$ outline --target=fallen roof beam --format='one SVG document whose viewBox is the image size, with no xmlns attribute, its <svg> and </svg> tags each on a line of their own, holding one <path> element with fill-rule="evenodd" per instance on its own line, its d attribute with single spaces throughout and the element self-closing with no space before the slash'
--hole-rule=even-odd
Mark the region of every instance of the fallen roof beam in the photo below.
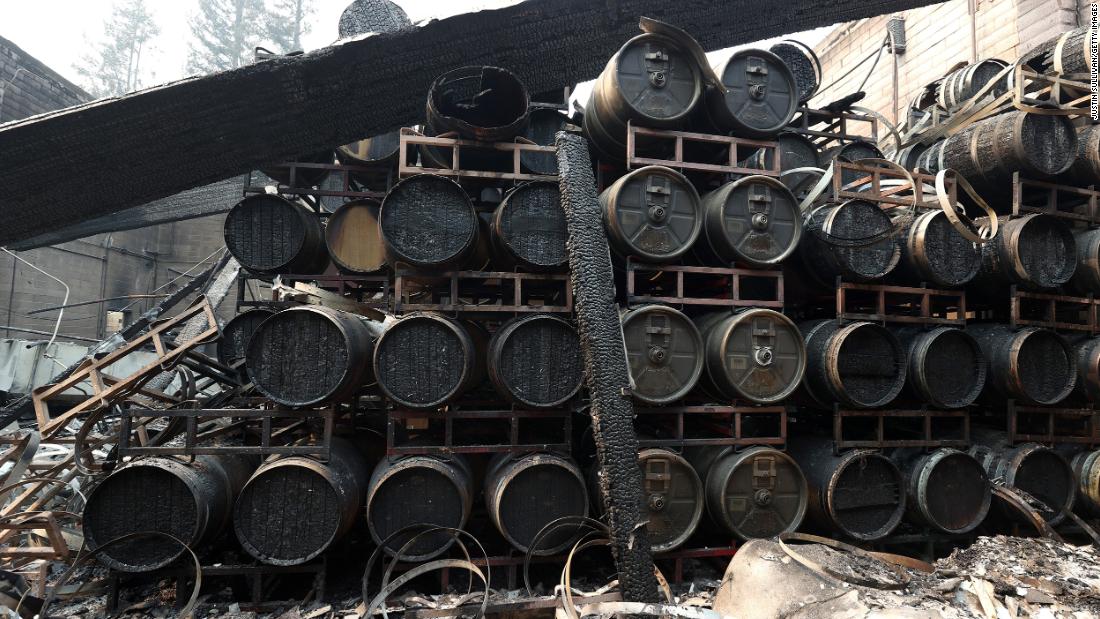
<svg viewBox="0 0 1100 619">
<path fill-rule="evenodd" d="M 0 211 L 0 246 L 125 209 L 242 173 L 257 165 L 347 142 L 421 120 L 428 84 L 440 72 L 459 66 L 493 64 L 506 67 L 523 79 L 531 92 L 547 91 L 594 77 L 618 47 L 637 32 L 639 16 L 648 16 L 679 26 L 695 36 L 707 50 L 930 4 L 940 0 L 606 0 L 529 0 L 507 8 L 455 16 L 412 29 L 355 40 L 294 57 L 281 57 L 235 70 L 187 80 L 0 126 Z"/>
</svg>

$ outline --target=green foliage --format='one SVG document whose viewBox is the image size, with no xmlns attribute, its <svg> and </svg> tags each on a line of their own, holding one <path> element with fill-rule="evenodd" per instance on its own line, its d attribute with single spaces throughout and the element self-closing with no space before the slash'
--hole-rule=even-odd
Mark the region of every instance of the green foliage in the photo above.
<svg viewBox="0 0 1100 619">
<path fill-rule="evenodd" d="M 82 80 L 84 88 L 97 97 L 116 96 L 139 89 L 147 72 L 142 65 L 143 53 L 147 55 L 151 47 L 150 43 L 161 32 L 147 8 L 145 0 L 117 0 L 113 7 L 111 17 L 104 23 L 104 40 L 93 46 L 93 51 L 84 55 L 74 68 Z"/>
</svg>

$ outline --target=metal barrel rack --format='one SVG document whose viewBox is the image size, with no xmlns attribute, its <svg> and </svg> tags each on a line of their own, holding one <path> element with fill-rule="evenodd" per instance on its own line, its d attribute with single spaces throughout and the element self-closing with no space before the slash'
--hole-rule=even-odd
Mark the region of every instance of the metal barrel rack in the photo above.
<svg viewBox="0 0 1100 619">
<path fill-rule="evenodd" d="M 848 449 L 883 449 L 913 447 L 927 449 L 931 448 L 950 447 L 965 449 L 970 446 L 970 413 L 968 409 L 940 410 L 924 408 L 897 410 L 845 410 L 836 405 L 833 412 L 833 433 L 834 451 L 839 452 Z M 857 436 L 853 436 L 852 421 L 862 426 Z"/>
<path fill-rule="evenodd" d="M 730 175 L 761 175 L 777 177 L 781 172 L 781 151 L 777 141 L 753 140 L 723 135 L 646 128 L 628 122 L 626 138 L 626 166 L 628 170 L 651 165 L 662 166 L 682 171 Z M 771 155 L 771 167 L 763 168 L 744 167 L 741 163 L 760 148 Z M 702 157 L 692 157 L 692 147 L 707 147 L 720 152 L 704 161 L 697 161 Z M 656 155 L 643 155 L 640 151 L 646 150 L 644 146 L 650 146 L 649 150 L 666 151 L 671 155 L 663 158 Z M 723 163 L 713 163 L 719 159 Z"/>
<path fill-rule="evenodd" d="M 784 276 L 782 270 L 751 269 L 728 267 L 709 267 L 647 264 L 628 259 L 626 265 L 626 300 L 628 305 L 659 303 L 682 307 L 705 307 L 718 308 L 761 307 L 782 310 L 784 306 Z"/>
<path fill-rule="evenodd" d="M 564 409 L 546 410 L 522 410 L 513 408 L 469 407 L 452 406 L 442 411 L 428 411 L 394 408 L 387 412 L 386 449 L 387 455 L 422 455 L 519 453 L 545 451 L 569 452 L 572 442 L 573 411 Z M 528 427 L 537 425 L 538 433 L 524 432 Z M 538 435 L 538 441 L 524 440 L 530 435 Z M 415 435 L 415 441 L 408 438 Z"/>
<path fill-rule="evenodd" d="M 393 312 L 398 315 L 410 312 L 429 311 L 454 314 L 465 313 L 478 313 L 513 314 L 538 312 L 547 313 L 573 313 L 573 292 L 568 273 L 529 273 L 513 271 L 453 271 L 437 273 L 425 273 L 399 267 L 395 272 L 393 288 Z"/>
<path fill-rule="evenodd" d="M 636 412 L 640 421 L 655 423 L 668 433 L 660 437 L 639 440 L 640 447 L 663 447 L 677 449 L 687 447 L 710 446 L 731 446 L 739 448 L 754 446 L 771 446 L 782 450 L 787 444 L 787 411 L 785 406 L 749 406 L 735 405 L 688 405 L 647 408 L 637 407 Z M 754 423 L 744 424 L 745 418 L 753 418 Z"/>
<path fill-rule="evenodd" d="M 1064 444 L 1093 448 L 1100 446 L 1100 412 L 1092 407 L 1073 408 L 1020 406 L 1013 400 L 1009 400 L 1006 407 L 1007 417 L 1008 440 L 1011 444 L 1030 442 L 1038 443 L 1050 446 Z"/>
</svg>

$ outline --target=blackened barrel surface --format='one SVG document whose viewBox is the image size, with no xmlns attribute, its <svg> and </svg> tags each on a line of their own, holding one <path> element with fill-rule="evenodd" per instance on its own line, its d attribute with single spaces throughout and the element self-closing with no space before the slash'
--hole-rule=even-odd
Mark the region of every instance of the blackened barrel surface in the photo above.
<svg viewBox="0 0 1100 619">
<path fill-rule="evenodd" d="M 414 313 L 389 324 L 379 339 L 374 352 L 374 365 L 379 386 L 389 398 L 401 405 L 416 408 L 430 408 L 440 406 L 461 394 L 482 378 L 484 370 L 483 351 L 478 349 L 477 333 L 458 321 L 436 314 Z"/>
<path fill-rule="evenodd" d="M 1076 395 L 1088 402 L 1095 403 L 1100 402 L 1100 337 L 1090 336 L 1082 336 L 1072 340 L 1077 375 L 1075 389 Z"/>
<path fill-rule="evenodd" d="M 459 137 L 488 142 L 509 141 L 524 130 L 528 120 L 529 96 L 525 87 L 515 75 L 505 69 L 489 66 L 469 66 L 451 70 L 437 77 L 430 86 L 428 94 L 425 133 L 432 136 L 455 131 Z M 438 167 L 450 168 L 452 160 L 451 148 L 425 147 L 420 149 L 421 156 Z M 468 157 L 481 155 L 467 152 Z M 503 158 L 509 163 L 510 155 Z"/>
<path fill-rule="evenodd" d="M 317 215 L 302 205 L 274 195 L 260 194 L 245 198 L 229 211 L 224 224 L 224 235 L 226 247 L 245 269 L 262 273 L 288 273 L 311 274 L 321 271 L 326 260 L 321 223 Z"/>
<path fill-rule="evenodd" d="M 929 526 L 936 530 L 951 534 L 968 533 L 980 525 L 988 513 L 992 502 L 992 485 L 986 472 L 974 457 L 964 452 L 948 448 L 941 448 L 931 452 L 915 449 L 904 449 L 896 451 L 892 456 L 907 478 L 907 518 L 915 524 Z"/>
<path fill-rule="evenodd" d="M 979 434 L 977 440 L 981 442 L 971 448 L 970 452 L 982 465 L 991 479 L 999 479 L 1007 486 L 1017 488 L 1031 495 L 1051 509 L 1039 511 L 1050 525 L 1054 525 L 1065 519 L 1065 511 L 1071 510 L 1076 500 L 1077 483 L 1072 467 L 1060 454 L 1049 448 L 1033 443 L 1010 446 L 1005 443 L 1004 436 L 991 433 L 986 435 Z M 1009 511 L 1010 517 L 1018 518 L 1019 514 Z"/>
<path fill-rule="evenodd" d="M 349 443 L 338 438 L 333 440 L 328 461 L 324 462 L 302 456 L 290 456 L 267 462 L 255 472 L 244 487 L 236 501 L 233 519 L 237 539 L 248 553 L 262 562 L 274 565 L 298 565 L 317 557 L 350 530 L 358 516 L 364 499 L 368 478 L 367 460 Z"/>
<path fill-rule="evenodd" d="M 835 278 L 839 276 L 848 281 L 873 281 L 885 277 L 898 265 L 901 253 L 900 244 L 893 234 L 894 224 L 890 217 L 874 203 L 861 200 L 850 200 L 839 205 L 826 206 L 814 210 L 808 219 L 800 252 L 804 266 L 819 284 L 831 288 L 835 287 Z"/>
<path fill-rule="evenodd" d="M 563 527 L 545 535 L 534 550 L 531 546 L 539 532 L 556 520 L 569 517 L 584 517 L 588 515 L 588 497 L 584 476 L 571 458 L 543 453 L 517 457 L 511 454 L 499 454 L 490 462 L 485 481 L 485 502 L 491 519 L 498 530 L 512 546 L 522 552 L 532 551 L 536 555 L 552 555 L 567 550 L 580 532 L 577 527 Z"/>
<path fill-rule="evenodd" d="M 694 323 L 680 311 L 663 305 L 647 305 L 626 311 L 622 315 L 622 325 L 629 367 L 634 386 L 632 394 L 635 399 L 648 404 L 659 405 L 668 404 L 684 397 L 694 388 L 702 373 L 704 364 L 702 338 Z"/>
<path fill-rule="evenodd" d="M 502 325 L 494 334 L 489 343 L 488 369 L 490 378 L 496 390 L 515 404 L 540 408 L 557 406 L 572 398 L 580 389 L 583 379 L 583 365 L 580 350 L 580 342 L 576 329 L 569 321 L 557 316 L 546 314 L 531 314 L 515 318 Z"/>
<path fill-rule="evenodd" d="M 1065 175 L 1066 180 L 1070 184 L 1082 186 L 1093 186 L 1100 185 L 1100 125 L 1094 124 L 1088 124 L 1078 129 L 1078 148 L 1075 160 Z"/>
<path fill-rule="evenodd" d="M 364 199 L 349 202 L 342 205 L 329 217 L 325 230 L 325 242 L 331 259 L 341 270 L 353 273 L 374 273 L 386 267 L 386 253 L 379 226 L 380 205 L 374 200 Z"/>
<path fill-rule="evenodd" d="M 948 110 L 957 109 L 979 92 L 1008 66 L 1006 62 L 995 59 L 986 59 L 956 70 L 944 77 L 937 92 L 937 97 L 941 106 Z M 1007 81 L 1002 77 L 1001 83 L 994 86 L 987 92 L 987 96 L 991 97 L 999 95 L 1007 91 Z"/>
<path fill-rule="evenodd" d="M 789 123 L 798 107 L 800 93 L 791 70 L 780 57 L 768 51 L 760 49 L 742 49 L 733 53 L 725 63 L 715 69 L 725 89 L 725 93 L 712 86 L 706 89 L 706 108 L 709 124 L 723 133 L 730 132 L 736 136 L 761 139 L 773 137 Z"/>
<path fill-rule="evenodd" d="M 1072 286 L 1079 294 L 1100 294 L 1100 228 L 1090 230 L 1079 230 L 1074 232 L 1074 241 L 1077 253 L 1077 266 L 1071 281 Z"/>
<path fill-rule="evenodd" d="M 798 327 L 783 314 L 769 309 L 748 309 L 734 313 L 718 313 L 708 314 L 696 319 L 704 344 L 704 387 L 715 396 L 726 401 L 737 400 L 760 404 L 771 404 L 781 401 L 794 392 L 801 382 L 806 366 L 806 349 Z"/>
<path fill-rule="evenodd" d="M 505 262 L 536 269 L 548 269 L 564 265 L 568 259 L 566 248 L 567 229 L 559 191 L 557 184 L 548 182 L 534 182 L 521 185 L 510 191 L 494 212 L 491 228 L 494 247 L 505 258 Z"/>
<path fill-rule="evenodd" d="M 822 320 L 800 323 L 798 327 L 804 338 L 807 357 L 805 377 L 802 384 L 816 405 L 831 409 L 835 401 L 842 407 L 873 408 L 887 405 L 897 397 L 904 385 L 907 369 L 907 354 L 900 342 L 890 331 L 875 323 L 863 322 L 843 323 L 837 320 Z"/>
<path fill-rule="evenodd" d="M 1062 221 L 1052 216 L 1043 214 L 1034 214 L 1012 219 L 1005 217 L 999 218 L 1000 231 L 993 240 L 982 245 L 982 266 L 975 281 L 987 287 L 1008 284 L 1014 284 L 1032 289 L 1042 289 L 1058 287 L 1070 281 L 1077 268 L 1077 252 L 1075 240 L 1069 227 Z M 982 225 L 988 225 L 988 218 L 981 218 L 976 221 Z"/>
<path fill-rule="evenodd" d="M 337 158 L 345 165 L 376 166 L 389 166 L 396 162 L 400 149 L 400 131 L 393 131 L 384 134 L 364 139 L 338 147 L 336 151 Z"/>
<path fill-rule="evenodd" d="M 374 341 L 380 330 L 380 325 L 361 316 L 320 306 L 306 306 L 284 310 L 264 321 L 250 339 L 246 355 L 246 369 L 257 389 L 271 400 L 289 406 L 307 406 L 335 400 L 352 395 L 369 381 Z"/>
<path fill-rule="evenodd" d="M 707 510 L 712 520 L 728 533 L 742 540 L 769 538 L 798 529 L 806 513 L 808 498 L 807 482 L 797 463 L 787 454 L 769 447 L 753 447 L 740 452 L 728 447 L 708 447 L 699 450 L 690 456 L 691 461 L 705 478 L 704 484 Z"/>
<path fill-rule="evenodd" d="M 764 176 L 747 176 L 726 184 L 704 196 L 701 202 L 704 214 L 703 240 L 709 252 L 702 253 L 720 264 L 741 263 L 756 267 L 778 265 L 795 251 L 802 234 L 802 218 L 796 198 L 787 187 L 777 179 Z"/>
<path fill-rule="evenodd" d="M 83 533 L 89 548 L 95 548 L 128 534 L 155 531 L 173 536 L 195 549 L 217 537 L 228 523 L 233 501 L 255 464 L 240 456 L 198 456 L 191 465 L 168 457 L 151 457 L 135 461 L 117 470 L 97 485 L 88 495 L 83 514 Z M 150 536 L 119 543 L 98 557 L 101 562 L 114 569 L 126 572 L 147 572 L 166 566 L 185 553 L 185 549 L 167 538 Z"/>
<path fill-rule="evenodd" d="M 783 172 L 800 168 L 819 168 L 821 164 L 821 151 L 808 137 L 792 131 L 783 131 L 775 138 L 779 145 L 780 159 L 779 170 Z M 783 175 L 780 179 L 799 199 L 812 187 L 817 175 L 805 173 Z M 770 170 L 774 169 L 774 150 L 761 148 L 743 163 L 744 167 Z"/>
<path fill-rule="evenodd" d="M 923 282 L 935 287 L 955 288 L 964 286 L 976 277 L 981 267 L 982 259 L 981 249 L 962 235 L 949 220 L 943 210 L 929 210 L 915 218 L 909 227 L 902 245 L 902 260 L 895 275 L 909 283 Z"/>
<path fill-rule="evenodd" d="M 403 9 L 390 0 L 354 0 L 345 9 L 341 15 L 338 24 L 338 31 L 341 39 L 348 38 L 368 33 L 394 32 L 411 26 L 411 22 Z"/>
<path fill-rule="evenodd" d="M 1015 330 L 1008 325 L 994 324 L 975 324 L 967 327 L 967 331 L 978 342 L 989 365 L 989 375 L 985 392 L 988 398 L 994 400 L 1013 398 L 1027 405 L 1053 405 L 1065 399 L 1074 389 L 1077 374 L 1073 350 L 1062 336 L 1053 331 L 1032 327 Z"/>
<path fill-rule="evenodd" d="M 906 385 L 909 395 L 934 407 L 947 409 L 964 408 L 971 405 L 980 395 L 985 385 L 988 372 L 988 365 L 979 345 L 965 330 L 949 327 L 939 327 L 928 330 L 918 327 L 900 327 L 892 330 L 908 351 L 908 357 Z"/>
<path fill-rule="evenodd" d="M 674 261 L 690 249 L 698 237 L 702 228 L 703 218 L 701 200 L 693 185 L 681 174 L 671 169 L 657 166 L 649 166 L 634 171 L 619 179 L 599 195 L 609 243 L 614 251 L 623 256 L 633 256 L 648 262 L 664 263 Z"/>
<path fill-rule="evenodd" d="M 768 50 L 779 57 L 790 70 L 794 78 L 799 102 L 809 101 L 817 91 L 822 77 L 822 69 L 818 58 L 811 48 L 797 41 L 789 40 L 773 44 Z"/>
<path fill-rule="evenodd" d="M 526 139 L 540 146 L 554 146 L 557 132 L 563 130 L 567 122 L 566 117 L 556 109 L 548 108 L 532 108 L 529 113 L 529 120 L 523 135 Z M 558 171 L 556 153 L 551 153 L 528 151 L 521 151 L 520 159 L 523 169 L 531 173 L 550 175 L 557 175 Z"/>
<path fill-rule="evenodd" d="M 875 143 L 864 140 L 856 140 L 832 147 L 824 151 L 821 159 L 826 168 L 826 162 L 837 160 L 848 162 L 856 162 L 866 159 L 881 159 L 885 156 Z M 842 182 L 846 185 L 854 182 L 867 175 L 853 170 L 849 170 L 842 173 Z"/>
<path fill-rule="evenodd" d="M 873 541 L 887 536 L 895 530 L 902 520 L 906 505 L 905 481 L 897 466 L 887 458 L 875 452 L 866 450 L 852 450 L 835 456 L 831 441 L 812 437 L 803 437 L 791 442 L 788 451 L 798 464 L 807 478 L 809 493 L 807 516 L 819 529 L 839 532 L 846 536 L 862 541 Z"/>
<path fill-rule="evenodd" d="M 473 492 L 471 475 L 467 463 L 459 457 L 414 456 L 396 457 L 384 458 L 375 468 L 370 478 L 366 501 L 366 519 L 373 540 L 389 554 L 407 561 L 424 561 L 440 554 L 453 544 L 454 539 L 442 533 L 423 535 L 407 549 L 401 550 L 417 532 L 393 535 L 411 525 L 426 525 L 457 528 L 463 528 L 469 515 Z"/>
<path fill-rule="evenodd" d="M 1089 28 L 1083 27 L 1059 34 L 1041 43 L 1022 57 L 1020 61 L 1034 70 L 1049 75 L 1089 74 L 1092 64 L 1090 49 L 1091 38 Z"/>
<path fill-rule="evenodd" d="M 467 194 L 457 183 L 444 177 L 424 174 L 407 178 L 396 184 L 386 196 L 382 204 L 380 215 L 381 234 L 392 260 L 405 262 L 420 267 L 459 266 L 476 248 L 479 230 L 478 216 Z"/>
<path fill-rule="evenodd" d="M 275 314 L 274 310 L 263 308 L 256 308 L 247 310 L 238 314 L 228 321 L 221 329 L 222 334 L 217 346 L 217 357 L 222 364 L 231 366 L 246 358 L 248 344 L 252 336 L 261 323 Z"/>
<path fill-rule="evenodd" d="M 1100 450 L 1086 450 L 1074 454 L 1071 460 L 1071 465 L 1075 473 L 1077 482 L 1078 505 L 1089 515 L 1100 515 Z"/>
</svg>

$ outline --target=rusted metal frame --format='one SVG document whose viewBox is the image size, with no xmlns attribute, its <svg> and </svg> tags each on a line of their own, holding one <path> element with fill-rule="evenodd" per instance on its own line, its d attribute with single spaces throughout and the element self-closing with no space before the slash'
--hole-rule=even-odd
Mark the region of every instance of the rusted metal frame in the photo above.
<svg viewBox="0 0 1100 619">
<path fill-rule="evenodd" d="M 698 133 L 670 130 L 661 130 L 637 126 L 628 120 L 627 128 L 626 165 L 628 171 L 637 166 L 658 165 L 683 170 L 729 174 L 760 175 L 778 177 L 781 173 L 781 152 L 777 141 L 753 140 L 723 135 Z M 727 165 L 684 161 L 684 142 L 718 144 L 727 147 Z M 637 156 L 637 136 L 641 136 L 673 141 L 673 159 L 662 159 Z M 771 168 L 749 168 L 740 166 L 739 162 L 744 159 L 740 154 L 741 147 L 756 149 L 771 149 L 773 154 L 773 164 Z"/>
<path fill-rule="evenodd" d="M 940 209 L 934 195 L 926 199 L 925 182 L 923 178 L 919 180 L 914 176 L 914 181 L 918 186 L 908 183 L 883 190 L 882 179 L 908 181 L 905 175 L 891 168 L 845 161 L 838 159 L 833 162 L 832 193 L 835 200 L 860 199 L 882 205 L 901 207 L 910 207 L 914 203 L 911 197 L 894 197 L 898 194 L 907 191 L 919 192 L 918 206 Z M 866 174 L 866 176 L 847 183 L 842 180 L 845 171 Z M 869 191 L 854 191 L 845 187 L 859 186 L 868 182 L 872 185 Z M 935 183 L 935 178 L 931 176 L 931 184 Z"/>
<path fill-rule="evenodd" d="M 506 181 L 542 181 L 557 182 L 558 175 L 533 174 L 522 172 L 520 156 L 523 151 L 555 154 L 557 150 L 555 146 L 543 146 L 525 142 L 482 142 L 473 140 L 436 136 L 426 136 L 410 128 L 401 128 L 400 140 L 398 177 L 401 178 L 424 173 L 463 178 L 473 178 Z M 512 172 L 502 172 L 466 169 L 461 167 L 460 149 L 469 148 L 479 150 L 494 150 L 512 153 Z M 407 154 L 409 145 L 416 145 L 446 147 L 452 149 L 452 168 L 432 168 L 409 164 Z"/>
<path fill-rule="evenodd" d="M 536 273 L 485 271 L 453 271 L 427 275 L 411 271 L 397 270 L 394 280 L 393 310 L 395 314 L 413 311 L 421 311 L 485 313 L 571 313 L 573 308 L 572 288 L 567 273 Z M 446 285 L 449 295 L 449 303 L 412 303 L 405 300 L 406 280 L 422 282 L 435 281 Z M 523 303 L 523 282 L 560 282 L 563 299 L 563 305 L 535 305 Z M 464 291 L 461 284 L 465 282 L 481 285 L 490 280 L 500 280 L 498 286 L 486 285 L 487 300 L 500 301 L 501 305 L 463 302 Z M 511 304 L 506 303 L 503 281 L 511 281 L 513 286 Z M 430 292 L 437 293 L 441 290 L 436 288 Z"/>
<path fill-rule="evenodd" d="M 280 275 L 280 280 L 285 284 L 292 286 L 295 282 L 315 283 L 320 289 L 335 287 L 340 296 L 354 294 L 357 303 L 373 307 L 389 307 L 393 296 L 390 276 L 385 274 L 377 275 L 339 274 L 323 274 L 319 275 L 301 274 Z M 363 294 L 382 294 L 383 298 L 379 300 L 364 300 Z"/>
<path fill-rule="evenodd" d="M 492 453 L 516 453 L 532 451 L 568 450 L 571 446 L 572 411 L 556 409 L 552 410 L 505 409 L 493 410 L 464 410 L 452 408 L 442 411 L 424 411 L 405 409 L 394 409 L 387 412 L 387 455 L 473 454 Z M 464 445 L 456 444 L 454 434 L 454 420 L 508 420 L 507 443 Z M 443 445 L 398 445 L 396 434 L 396 422 L 409 420 L 442 421 L 444 425 Z M 518 435 L 521 419 L 563 419 L 562 443 L 520 443 Z"/>
<path fill-rule="evenodd" d="M 966 325 L 966 292 L 962 290 L 947 290 L 874 284 L 866 284 L 840 281 L 838 277 L 837 285 L 836 302 L 837 318 L 843 320 L 862 320 L 878 322 L 890 322 L 919 324 Z M 848 291 L 854 291 L 875 294 L 876 313 L 848 312 Z M 891 305 L 887 303 L 887 295 L 908 296 L 919 302 L 920 316 L 913 316 L 891 313 Z M 941 297 L 947 299 L 956 299 L 956 308 L 959 318 L 933 317 L 932 297 Z"/>
<path fill-rule="evenodd" d="M 335 408 L 327 408 L 322 410 L 263 409 L 178 409 L 168 410 L 146 409 L 129 409 L 123 412 L 119 436 L 118 451 L 120 456 L 155 455 L 178 455 L 182 456 L 239 454 L 246 455 L 313 455 L 328 459 L 335 417 Z M 199 446 L 198 423 L 199 419 L 237 419 L 246 422 L 259 419 L 261 423 L 261 446 Z M 184 446 L 155 446 L 133 445 L 130 440 L 133 420 L 163 418 L 186 418 L 185 441 Z M 309 419 L 321 419 L 323 423 L 321 442 L 313 445 L 293 445 L 273 444 L 273 440 L 287 433 L 286 428 L 274 429 L 273 419 L 294 419 L 294 427 L 300 427 Z"/>
<path fill-rule="evenodd" d="M 815 142 L 820 147 L 834 141 L 840 142 L 871 139 L 876 142 L 878 138 L 878 121 L 876 117 L 848 112 L 834 112 L 804 107 L 799 107 L 796 112 L 798 116 L 798 121 L 787 128 L 810 138 L 824 138 Z M 870 127 L 870 136 L 849 133 L 848 121 L 868 123 Z M 821 125 L 825 126 L 821 129 L 811 129 Z M 809 124 L 811 117 L 815 119 L 813 124 Z"/>
<path fill-rule="evenodd" d="M 1090 446 L 1100 446 L 1100 411 L 1090 408 L 1069 408 L 1018 406 L 1014 400 L 1009 400 L 1006 408 L 1008 432 L 1008 439 L 1011 444 L 1027 442 L 1034 442 L 1047 445 L 1066 444 L 1076 444 Z M 1046 434 L 1037 434 L 1023 433 L 1019 431 L 1020 422 L 1023 416 L 1046 416 Z M 1061 434 L 1057 432 L 1057 423 L 1058 419 L 1080 419 L 1088 421 L 1087 430 L 1088 434 Z"/>
<path fill-rule="evenodd" d="M 671 417 L 676 427 L 676 432 L 674 438 L 660 439 L 639 439 L 639 445 L 643 447 L 687 447 L 715 445 L 740 447 L 762 445 L 784 446 L 787 441 L 787 411 L 785 406 L 691 405 L 655 408 L 636 408 L 636 414 L 640 417 Z M 689 415 L 709 415 L 726 417 L 730 423 L 729 436 L 702 438 L 688 438 L 685 433 L 685 418 Z M 779 426 L 777 434 L 773 435 L 748 437 L 743 434 L 742 419 L 744 415 L 753 415 L 777 417 Z"/>
<path fill-rule="evenodd" d="M 836 452 L 851 448 L 870 448 L 877 449 L 907 447 L 929 448 L 934 447 L 954 447 L 964 449 L 969 447 L 970 439 L 970 415 L 968 410 L 940 410 L 924 409 L 902 410 L 843 410 L 837 404 L 834 408 L 833 423 L 833 434 L 834 448 Z M 922 437 L 918 439 L 886 439 L 887 420 L 897 418 L 922 419 Z M 873 418 L 876 422 L 876 438 L 872 440 L 845 440 L 844 435 L 844 427 L 843 420 L 853 418 Z M 961 419 L 963 424 L 963 439 L 936 439 L 932 419 Z"/>
<path fill-rule="evenodd" d="M 627 305 L 654 303 L 660 303 L 685 306 L 736 307 L 763 307 L 784 309 L 784 276 L 781 270 L 704 267 L 669 265 L 653 265 L 627 260 Z M 730 278 L 730 299 L 718 299 L 710 297 L 685 297 L 685 277 L 689 275 L 700 275 L 723 276 Z M 658 273 L 675 273 L 676 296 L 662 296 L 638 294 L 635 272 Z M 776 292 L 773 299 L 741 299 L 741 278 L 752 279 L 774 279 L 776 286 Z"/>
<path fill-rule="evenodd" d="M 371 198 L 379 200 L 385 198 L 385 192 L 369 191 L 352 191 L 350 187 L 350 175 L 357 172 L 366 175 L 379 175 L 382 170 L 366 166 L 352 166 L 340 164 L 331 164 L 304 162 L 285 162 L 276 166 L 289 169 L 290 176 L 288 185 L 277 183 L 277 190 L 279 194 L 289 194 L 303 196 L 322 197 Z M 309 187 L 297 187 L 298 169 L 319 169 L 341 173 L 343 190 L 316 189 Z M 254 171 L 249 173 L 244 191 L 245 195 L 266 193 L 266 186 L 252 184 Z M 328 213 L 318 212 L 320 216 L 327 217 Z"/>
<path fill-rule="evenodd" d="M 1022 291 L 1013 285 L 1010 290 L 1010 325 L 1014 327 L 1035 326 L 1058 330 L 1081 331 L 1096 333 L 1100 325 L 1098 321 L 1098 307 L 1100 300 L 1094 298 L 1091 293 L 1085 297 L 1079 297 Z M 1028 299 L 1045 302 L 1046 320 L 1028 319 L 1022 318 L 1022 301 Z M 1087 317 L 1085 323 L 1062 322 L 1057 319 L 1059 310 L 1071 311 L 1075 307 L 1080 311 L 1084 311 Z"/>
<path fill-rule="evenodd" d="M 1016 77 L 1012 94 L 1012 104 L 1018 108 L 1022 105 L 1041 106 L 1053 113 L 1057 111 L 1064 115 L 1087 115 L 1090 96 L 1090 84 L 1072 76 L 1048 75 L 1026 70 L 1022 64 L 1016 68 Z M 1081 94 L 1071 101 L 1064 103 L 1058 101 L 1064 87 Z"/>
<path fill-rule="evenodd" d="M 17 533 L 22 532 L 43 531 L 50 545 L 46 546 L 14 547 L 6 546 L 0 547 L 0 558 L 11 560 L 16 559 L 40 559 L 64 561 L 71 557 L 71 552 L 65 539 L 62 534 L 54 514 L 50 512 L 41 512 L 15 522 L 6 522 L 0 523 L 0 531 Z"/>
<path fill-rule="evenodd" d="M 1092 185 L 1087 188 L 1022 178 L 1018 170 L 1013 173 L 1012 198 L 1012 215 L 1020 215 L 1026 213 L 1041 213 L 1068 220 L 1085 222 L 1092 226 L 1100 224 L 1100 193 Z M 1087 214 L 1079 214 L 1061 210 L 1059 206 L 1059 197 L 1063 194 L 1074 194 L 1088 199 L 1089 206 Z M 1046 204 L 1042 207 L 1023 204 L 1023 196 L 1024 190 L 1029 187 L 1040 189 L 1046 189 Z"/>
</svg>

